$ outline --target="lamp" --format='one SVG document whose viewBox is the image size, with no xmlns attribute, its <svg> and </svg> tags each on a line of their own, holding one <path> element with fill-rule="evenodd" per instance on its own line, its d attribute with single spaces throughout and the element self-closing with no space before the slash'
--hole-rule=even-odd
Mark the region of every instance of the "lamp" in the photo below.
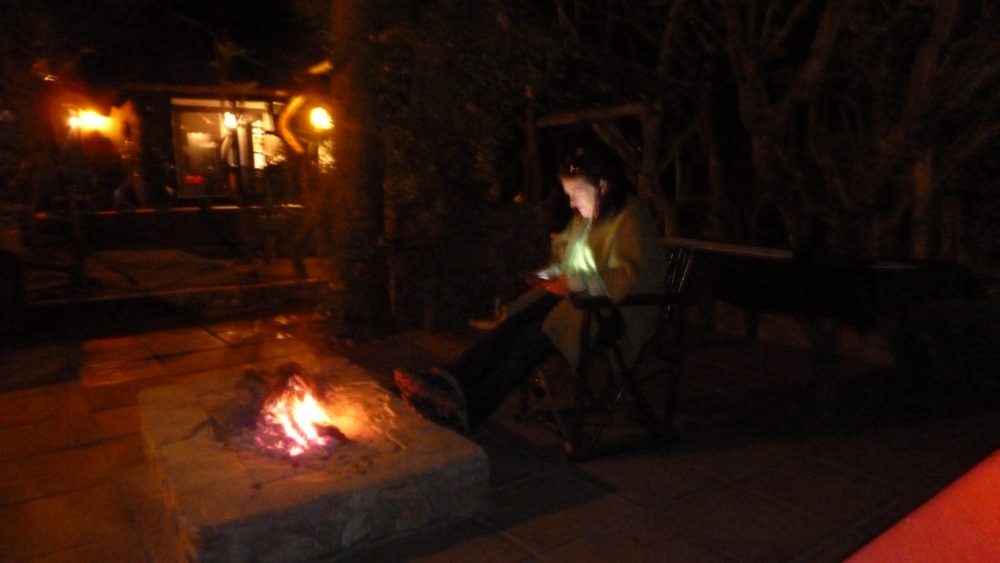
<svg viewBox="0 0 1000 563">
<path fill-rule="evenodd" d="M 72 112 L 68 120 L 69 127 L 77 128 L 83 131 L 89 130 L 92 131 L 107 131 L 111 125 L 111 118 L 103 116 L 90 110 Z"/>
<path fill-rule="evenodd" d="M 331 135 L 335 126 L 330 106 L 322 97 L 313 95 L 297 95 L 291 99 L 278 118 L 277 129 L 279 134 L 292 150 L 300 154 L 306 152 L 306 147 L 311 143 L 323 140 Z"/>
<path fill-rule="evenodd" d="M 333 128 L 334 125 L 332 117 L 329 111 L 325 108 L 321 106 L 317 106 L 310 111 L 309 118 L 311 126 L 318 131 L 327 131 Z"/>
</svg>

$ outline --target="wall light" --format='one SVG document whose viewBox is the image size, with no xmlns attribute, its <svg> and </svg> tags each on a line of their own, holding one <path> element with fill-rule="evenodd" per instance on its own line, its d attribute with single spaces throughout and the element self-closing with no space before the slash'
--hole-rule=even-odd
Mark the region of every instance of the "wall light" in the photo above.
<svg viewBox="0 0 1000 563">
<path fill-rule="evenodd" d="M 328 110 L 320 106 L 316 106 L 310 112 L 310 123 L 317 131 L 327 131 L 333 128 L 334 126 L 332 117 Z"/>
<path fill-rule="evenodd" d="M 112 122 L 111 118 L 103 116 L 93 111 L 85 110 L 70 116 L 68 123 L 71 127 L 86 130 L 105 131 L 109 130 Z"/>
</svg>

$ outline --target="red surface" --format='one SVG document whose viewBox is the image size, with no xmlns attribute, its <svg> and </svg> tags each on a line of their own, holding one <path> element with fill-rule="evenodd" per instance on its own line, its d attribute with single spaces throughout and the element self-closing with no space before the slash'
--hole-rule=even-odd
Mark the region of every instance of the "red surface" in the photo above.
<svg viewBox="0 0 1000 563">
<path fill-rule="evenodd" d="M 919 508 L 885 532 L 848 559 L 846 563 L 979 563 L 1000 562 L 1000 452 L 996 452 Z"/>
</svg>

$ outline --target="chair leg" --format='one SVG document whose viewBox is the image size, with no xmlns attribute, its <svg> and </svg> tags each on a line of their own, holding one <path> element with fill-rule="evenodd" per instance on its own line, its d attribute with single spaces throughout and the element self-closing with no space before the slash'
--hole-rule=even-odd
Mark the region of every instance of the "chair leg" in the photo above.
<svg viewBox="0 0 1000 563">
<path fill-rule="evenodd" d="M 626 389 L 624 385 L 619 388 L 619 389 L 613 400 L 610 402 L 605 411 L 602 421 L 591 435 L 585 446 L 585 450 L 591 450 L 599 437 L 608 426 L 614 414 L 614 409 L 618 404 Z"/>
<path fill-rule="evenodd" d="M 665 403 L 664 421 L 670 433 L 674 431 L 675 417 L 679 393 L 680 376 L 681 372 L 680 365 L 672 365 L 668 368 L 667 379 L 667 385 Z"/>
<path fill-rule="evenodd" d="M 563 442 L 564 451 L 568 458 L 573 458 L 576 454 L 578 449 L 571 433 L 562 416 L 551 392 L 547 376 L 541 369 L 536 369 L 536 377 L 542 389 L 545 398 L 548 402 L 553 418 Z"/>
<path fill-rule="evenodd" d="M 651 403 L 639 387 L 633 376 L 633 374 L 631 370 L 624 372 L 625 385 L 632 397 L 639 412 L 640 422 L 645 429 L 651 434 L 657 437 L 662 437 L 663 433 L 663 422 L 659 420 Z"/>
</svg>

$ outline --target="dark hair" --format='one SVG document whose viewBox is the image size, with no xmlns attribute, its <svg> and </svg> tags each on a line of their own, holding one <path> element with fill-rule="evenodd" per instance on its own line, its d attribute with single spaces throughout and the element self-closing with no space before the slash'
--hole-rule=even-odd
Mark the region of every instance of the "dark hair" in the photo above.
<svg viewBox="0 0 1000 563">
<path fill-rule="evenodd" d="M 599 151 L 582 147 L 577 147 L 566 156 L 560 165 L 559 176 L 563 179 L 570 179 L 581 178 L 597 188 L 599 196 L 595 219 L 600 220 L 615 216 L 621 209 L 624 204 L 626 193 L 617 180 L 616 171 L 607 155 L 603 154 Z"/>
</svg>

